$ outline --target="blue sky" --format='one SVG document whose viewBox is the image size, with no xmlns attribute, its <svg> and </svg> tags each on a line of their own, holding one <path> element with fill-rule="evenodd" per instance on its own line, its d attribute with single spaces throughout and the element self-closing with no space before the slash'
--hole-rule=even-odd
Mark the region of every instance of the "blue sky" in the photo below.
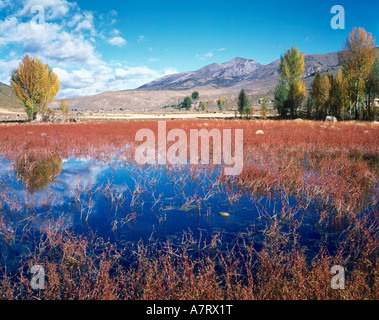
<svg viewBox="0 0 379 320">
<path fill-rule="evenodd" d="M 211 63 L 222 63 L 237 57 L 253 59 L 263 64 L 267 64 L 279 58 L 284 51 L 294 45 L 302 52 L 313 53 L 326 53 L 340 50 L 349 32 L 355 27 L 363 27 L 376 37 L 379 33 L 379 1 L 368 0 L 352 1 L 331 1 L 323 0 L 312 3 L 308 1 L 245 1 L 241 0 L 227 1 L 140 1 L 52 0 L 0 0 L 0 82 L 9 83 L 9 73 L 26 53 L 39 58 L 53 68 L 60 78 L 61 85 L 60 98 L 94 94 L 110 90 L 132 89 L 167 74 L 195 70 Z M 342 5 L 345 11 L 345 29 L 332 30 L 330 22 L 334 14 L 330 12 L 333 5 Z M 43 8 L 43 21 L 36 19 L 40 11 L 32 13 L 32 8 L 37 5 Z"/>
</svg>

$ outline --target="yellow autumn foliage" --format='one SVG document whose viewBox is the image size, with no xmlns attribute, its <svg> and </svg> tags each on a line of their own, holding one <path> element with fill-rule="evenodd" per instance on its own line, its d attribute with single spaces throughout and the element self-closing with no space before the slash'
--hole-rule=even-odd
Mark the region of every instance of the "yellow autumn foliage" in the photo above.
<svg viewBox="0 0 379 320">
<path fill-rule="evenodd" d="M 369 33 L 363 28 L 354 28 L 347 38 L 342 51 L 338 55 L 340 65 L 341 64 L 343 76 L 347 79 L 348 84 L 349 96 L 353 99 L 351 99 L 354 104 L 355 117 L 357 117 L 358 107 L 360 98 L 364 95 L 365 85 L 369 75 L 372 70 L 376 55 L 376 48 L 375 41 L 371 33 Z"/>
<path fill-rule="evenodd" d="M 24 182 L 25 186 L 30 194 L 34 194 L 36 191 L 41 192 L 50 184 L 52 183 L 57 176 L 61 173 L 62 167 L 62 159 L 58 154 L 49 158 L 43 159 L 36 159 L 33 157 L 22 157 L 16 161 L 14 166 L 17 176 Z"/>
<path fill-rule="evenodd" d="M 33 120 L 39 111 L 43 116 L 47 112 L 49 103 L 54 100 L 58 93 L 60 88 L 60 85 L 58 77 L 48 65 L 41 62 L 38 58 L 34 57 L 33 59 L 27 55 L 25 55 L 22 60 L 17 69 L 12 72 L 11 79 L 11 85 L 14 93 L 23 103 L 26 109 L 29 119 Z"/>
<path fill-rule="evenodd" d="M 304 56 L 298 51 L 297 47 L 292 47 L 292 49 L 286 51 L 284 56 L 281 57 L 280 68 L 279 68 L 281 80 L 285 82 L 286 84 L 288 95 L 287 105 L 289 109 L 291 116 L 295 116 L 298 108 L 306 97 L 306 88 L 304 83 L 302 79 L 304 74 Z"/>
</svg>

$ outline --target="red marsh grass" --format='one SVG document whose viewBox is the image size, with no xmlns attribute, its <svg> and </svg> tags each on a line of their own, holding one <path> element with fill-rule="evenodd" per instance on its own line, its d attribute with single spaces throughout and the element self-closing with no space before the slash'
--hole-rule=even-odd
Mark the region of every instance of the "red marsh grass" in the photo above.
<svg viewBox="0 0 379 320">
<path fill-rule="evenodd" d="M 192 238 L 192 234 L 184 234 L 180 247 L 166 243 L 144 244 L 140 242 L 131 247 L 120 247 L 100 239 L 80 236 L 66 229 L 62 231 L 59 227 L 62 222 L 53 218 L 45 222 L 41 228 L 41 238 L 35 250 L 20 263 L 19 273 L 8 273 L 6 266 L 1 266 L 0 298 L 5 299 L 378 299 L 378 226 L 379 220 L 378 199 L 379 125 L 355 122 L 326 124 L 318 122 L 222 120 L 167 121 L 167 131 L 178 127 L 188 133 L 190 129 L 244 129 L 244 171 L 236 177 L 220 176 L 212 187 L 217 188 L 219 183 L 228 186 L 230 201 L 239 197 L 237 186 L 257 196 L 277 194 L 282 198 L 284 205 L 278 218 L 269 217 L 262 212 L 264 228 L 257 230 L 251 229 L 240 233 L 232 247 L 225 248 L 221 232 L 208 243 Z M 115 158 L 123 162 L 133 161 L 135 146 L 135 135 L 138 130 L 148 128 L 156 133 L 157 121 L 113 122 L 48 125 L 26 125 L 0 126 L 0 154 L 18 163 L 27 163 L 56 157 L 65 158 L 86 156 L 108 162 Z M 329 249 L 327 241 L 319 246 L 319 252 L 310 259 L 309 248 L 300 245 L 298 229 L 302 223 L 293 219 L 300 209 L 307 211 L 312 209 L 314 222 L 318 226 L 342 228 L 337 248 Z M 30 276 L 26 271 L 37 262 L 44 266 L 48 278 L 45 290 L 35 291 L 30 288 Z M 346 267 L 345 290 L 335 290 L 330 287 L 331 265 L 342 265 Z M 176 183 L 181 186 L 191 179 L 207 179 L 207 171 L 193 165 L 191 171 Z M 13 243 L 12 224 L 1 216 L 0 223 L 0 238 L 6 242 Z M 13 200 L 1 183 L 0 206 Z M 103 191 L 115 205 L 118 201 L 109 185 Z M 200 200 L 190 195 L 183 195 L 189 204 Z M 179 179 L 175 173 L 176 167 L 167 166 L 167 170 L 173 173 L 173 179 Z M 21 166 L 19 170 L 33 171 L 33 166 Z M 289 204 L 291 196 L 297 201 L 296 208 Z M 126 263 L 126 256 L 133 257 L 133 264 Z M 264 135 L 255 135 L 256 130 L 263 130 Z M 370 214 L 363 214 L 365 208 L 370 208 Z"/>
</svg>

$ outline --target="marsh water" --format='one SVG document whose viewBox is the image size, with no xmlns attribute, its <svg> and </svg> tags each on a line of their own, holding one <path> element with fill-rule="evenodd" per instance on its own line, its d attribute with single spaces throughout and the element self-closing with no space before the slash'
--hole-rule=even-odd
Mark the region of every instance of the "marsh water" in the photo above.
<svg viewBox="0 0 379 320">
<path fill-rule="evenodd" d="M 233 183 L 233 178 L 225 184 L 220 177 L 220 171 L 217 167 L 211 170 L 206 168 L 198 169 L 185 166 L 168 168 L 164 166 L 137 166 L 127 162 L 110 161 L 104 162 L 85 157 L 64 159 L 58 156 L 36 164 L 32 169 L 26 170 L 25 163 L 0 158 L 0 170 L 1 192 L 0 210 L 2 229 L 0 240 L 2 259 L 15 260 L 30 253 L 38 241 L 28 241 L 37 239 L 42 227 L 46 228 L 52 221 L 59 222 L 58 226 L 60 230 L 66 230 L 85 235 L 90 235 L 114 242 L 126 244 L 141 241 L 145 243 L 162 242 L 180 243 L 184 234 L 191 233 L 197 239 L 207 240 L 219 233 L 224 246 L 232 245 L 240 233 L 262 232 L 264 225 L 278 219 L 284 208 L 296 208 L 295 217 L 302 221 L 300 229 L 301 241 L 309 247 L 315 246 L 316 251 L 323 233 L 332 231 L 320 230 L 312 217 L 311 206 L 304 210 L 299 207 L 296 199 L 279 195 L 257 195 Z M 223 217 L 221 213 L 228 213 L 229 217 Z"/>
</svg>

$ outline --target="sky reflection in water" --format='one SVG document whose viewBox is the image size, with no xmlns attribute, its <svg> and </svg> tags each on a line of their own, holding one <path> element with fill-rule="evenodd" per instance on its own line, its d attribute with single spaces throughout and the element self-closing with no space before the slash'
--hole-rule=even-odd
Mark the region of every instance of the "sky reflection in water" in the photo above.
<svg viewBox="0 0 379 320">
<path fill-rule="evenodd" d="M 221 185 L 211 186 L 215 180 L 205 178 L 205 172 L 192 179 L 188 176 L 190 167 L 183 167 L 177 172 L 167 172 L 164 166 L 154 168 L 150 167 L 138 168 L 129 164 L 109 163 L 101 163 L 84 157 L 81 158 L 62 159 L 61 170 L 50 184 L 32 193 L 28 192 L 28 184 L 16 173 L 14 164 L 10 160 L 0 159 L 0 177 L 7 194 L 11 195 L 12 199 L 20 204 L 19 214 L 14 215 L 14 223 L 25 218 L 27 204 L 29 204 L 28 216 L 32 213 L 42 219 L 35 219 L 34 223 L 37 228 L 43 223 L 43 217 L 47 212 L 49 217 L 62 217 L 66 222 L 67 228 L 71 223 L 77 232 L 93 231 L 98 236 L 117 241 L 160 240 L 180 239 L 184 232 L 191 230 L 196 234 L 200 232 L 212 234 L 223 231 L 232 236 L 249 228 L 259 215 L 257 208 L 253 206 L 251 196 L 246 193 L 242 194 L 231 204 L 229 196 L 235 193 Z M 218 212 L 228 212 L 231 217 L 225 218 L 220 216 Z M 12 211 L 9 204 L 4 206 L 5 211 Z M 219 174 L 215 171 L 213 178 Z M 281 210 L 277 205 L 275 210 Z"/>
</svg>

